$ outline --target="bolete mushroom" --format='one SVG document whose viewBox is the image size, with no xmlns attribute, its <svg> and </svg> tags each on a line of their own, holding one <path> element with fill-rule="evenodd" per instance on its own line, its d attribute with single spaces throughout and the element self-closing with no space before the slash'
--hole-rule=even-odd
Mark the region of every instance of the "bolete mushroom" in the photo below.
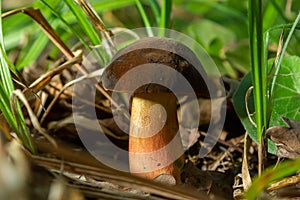
<svg viewBox="0 0 300 200">
<path fill-rule="evenodd" d="M 102 83 L 105 89 L 120 92 L 128 92 L 132 93 L 129 146 L 129 162 L 130 172 L 136 175 L 149 179 L 153 179 L 162 174 L 168 174 L 173 176 L 178 184 L 181 182 L 180 175 L 180 170 L 184 163 L 181 139 L 179 134 L 179 128 L 177 116 L 177 105 L 178 95 L 186 95 L 192 92 L 198 96 L 209 97 L 209 92 L 206 83 L 207 77 L 198 59 L 192 51 L 186 46 L 172 39 L 155 37 L 141 39 L 127 46 L 119 51 L 108 65 L 102 76 Z M 190 91 L 184 91 L 186 87 Z"/>
</svg>

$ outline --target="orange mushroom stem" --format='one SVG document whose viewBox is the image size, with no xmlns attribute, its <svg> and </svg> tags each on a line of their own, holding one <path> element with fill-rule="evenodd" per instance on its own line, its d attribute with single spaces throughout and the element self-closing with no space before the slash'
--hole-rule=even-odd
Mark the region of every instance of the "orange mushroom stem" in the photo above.
<svg viewBox="0 0 300 200">
<path fill-rule="evenodd" d="M 182 155 L 182 149 L 181 139 L 179 133 L 179 127 L 177 117 L 177 100 L 174 94 L 170 93 L 154 94 L 145 93 L 141 94 L 135 95 L 132 100 L 131 120 L 130 129 L 129 150 L 130 154 L 129 155 L 130 171 L 134 174 L 149 179 L 153 179 L 161 174 L 169 174 L 173 176 L 177 183 L 181 183 L 180 174 L 180 170 L 183 165 L 184 157 L 182 156 L 177 160 L 177 155 Z"/>
</svg>

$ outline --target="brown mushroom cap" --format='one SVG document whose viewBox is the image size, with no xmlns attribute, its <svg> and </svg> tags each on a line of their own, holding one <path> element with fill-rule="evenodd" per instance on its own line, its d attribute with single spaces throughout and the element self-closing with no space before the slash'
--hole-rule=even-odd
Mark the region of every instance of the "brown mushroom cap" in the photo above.
<svg viewBox="0 0 300 200">
<path fill-rule="evenodd" d="M 208 80 L 207 76 L 200 63 L 196 55 L 186 46 L 172 39 L 155 37 L 151 37 L 136 41 L 122 49 L 115 55 L 105 70 L 102 76 L 102 83 L 105 89 L 113 91 L 128 92 L 143 93 L 151 93 L 170 92 L 170 90 L 183 94 L 189 93 L 191 91 L 185 91 L 183 82 L 187 81 L 190 85 L 194 93 L 198 96 L 205 97 L 209 97 L 209 92 L 206 84 Z M 132 72 L 130 76 L 118 83 L 128 72 Z M 140 88 L 135 88 L 137 84 Z M 137 68 L 141 66 L 144 68 Z"/>
</svg>

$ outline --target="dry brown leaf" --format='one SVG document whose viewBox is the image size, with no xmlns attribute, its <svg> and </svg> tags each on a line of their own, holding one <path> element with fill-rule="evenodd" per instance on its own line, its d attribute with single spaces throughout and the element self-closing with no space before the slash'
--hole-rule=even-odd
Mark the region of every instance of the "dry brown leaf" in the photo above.
<svg viewBox="0 0 300 200">
<path fill-rule="evenodd" d="M 34 128 L 40 133 L 55 147 L 57 147 L 57 146 L 54 139 L 50 136 L 44 128 L 42 128 L 36 116 L 32 110 L 24 94 L 19 90 L 14 90 L 10 98 L 10 103 L 14 114 L 18 112 L 17 103 L 16 103 L 18 98 L 19 99 L 25 107 L 29 115 L 29 117 L 31 121 Z"/>
<path fill-rule="evenodd" d="M 300 122 L 290 119 L 283 117 L 282 118 L 282 119 L 289 127 L 278 126 L 272 127 L 267 130 L 267 135 L 269 135 L 271 140 L 275 143 L 278 148 L 276 155 L 279 157 L 283 157 L 293 159 L 300 157 Z"/>
<path fill-rule="evenodd" d="M 46 73 L 41 76 L 28 87 L 30 88 L 26 88 L 23 92 L 27 99 L 29 100 L 32 98 L 32 94 L 34 94 L 36 93 L 45 87 L 50 82 L 53 77 L 59 74 L 64 70 L 69 67 L 75 64 L 76 63 L 80 63 L 82 60 L 82 51 L 80 51 L 76 53 L 75 52 L 76 56 L 66 62 L 54 69 Z"/>
<path fill-rule="evenodd" d="M 242 178 L 243 186 L 244 190 L 246 190 L 250 187 L 251 183 L 252 183 L 251 178 L 248 167 L 248 153 L 250 145 L 248 133 L 246 131 L 244 139 L 244 151 L 243 155 L 242 170 Z"/>
</svg>

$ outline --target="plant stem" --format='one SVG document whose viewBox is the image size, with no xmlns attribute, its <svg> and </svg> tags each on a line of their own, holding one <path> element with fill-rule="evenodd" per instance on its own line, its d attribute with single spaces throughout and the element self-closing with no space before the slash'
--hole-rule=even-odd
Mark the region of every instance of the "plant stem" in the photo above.
<svg viewBox="0 0 300 200">
<path fill-rule="evenodd" d="M 264 64 L 264 53 L 263 30 L 262 5 L 262 0 L 249 0 L 249 32 L 251 61 L 252 75 L 254 90 L 253 89 L 254 94 L 255 114 L 256 118 L 257 132 L 257 139 L 259 145 L 264 145 L 262 138 L 264 134 L 267 127 L 267 116 L 266 118 L 267 110 L 267 91 L 266 87 L 267 83 L 266 72 L 266 68 Z M 259 159 L 258 173 L 260 174 L 262 170 L 263 157 L 263 153 L 262 151 L 263 147 L 261 146 L 258 153 Z"/>
</svg>

